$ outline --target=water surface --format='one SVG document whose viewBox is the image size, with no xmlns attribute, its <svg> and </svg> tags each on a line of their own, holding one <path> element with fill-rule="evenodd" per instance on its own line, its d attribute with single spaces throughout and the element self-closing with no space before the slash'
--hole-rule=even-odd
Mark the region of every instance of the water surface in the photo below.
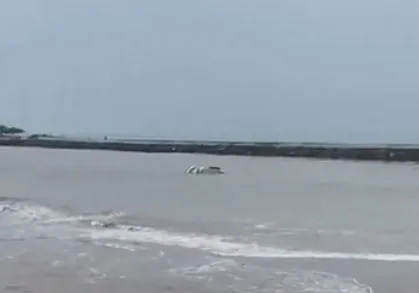
<svg viewBox="0 0 419 293">
<path fill-rule="evenodd" d="M 263 158 L 169 154 L 149 154 L 95 151 L 54 150 L 15 148 L 0 148 L 0 210 L 0 247 L 2 251 L 0 281 L 3 292 L 177 292 L 363 292 L 418 292 L 415 277 L 419 269 L 419 217 L 417 211 L 419 204 L 419 170 L 417 165 L 313 160 L 286 158 Z M 189 165 L 220 165 L 227 173 L 219 176 L 187 175 L 183 172 Z"/>
</svg>

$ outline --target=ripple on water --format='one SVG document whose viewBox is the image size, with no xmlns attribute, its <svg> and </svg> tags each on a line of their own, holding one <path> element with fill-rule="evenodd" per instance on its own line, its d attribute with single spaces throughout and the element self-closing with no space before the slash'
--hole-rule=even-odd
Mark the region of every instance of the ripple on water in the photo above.
<svg viewBox="0 0 419 293">
<path fill-rule="evenodd" d="M 335 274 L 324 272 L 300 270 L 291 270 L 285 271 L 277 269 L 245 264 L 232 259 L 217 259 L 204 264 L 192 266 L 187 266 L 170 269 L 169 273 L 191 280 L 204 281 L 208 286 L 217 287 L 228 286 L 229 289 L 238 292 L 257 292 L 298 293 L 312 293 L 316 292 L 327 293 L 373 293 L 372 287 L 359 283 L 356 279 L 350 278 L 345 278 Z"/>
</svg>

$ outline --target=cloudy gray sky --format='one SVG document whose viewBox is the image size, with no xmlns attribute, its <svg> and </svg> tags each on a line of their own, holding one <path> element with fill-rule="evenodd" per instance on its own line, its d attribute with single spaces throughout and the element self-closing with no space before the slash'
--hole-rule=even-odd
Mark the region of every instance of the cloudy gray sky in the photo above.
<svg viewBox="0 0 419 293">
<path fill-rule="evenodd" d="M 414 1 L 389 1 L 385 0 L 351 1 L 321 0 L 317 1 L 239 0 L 142 1 L 138 0 L 66 0 L 9 1 L 0 3 L 0 122 L 24 127 L 29 130 L 60 133 L 113 134 L 135 135 L 146 137 L 207 138 L 373 142 L 419 142 L 419 36 L 418 3 Z"/>
</svg>

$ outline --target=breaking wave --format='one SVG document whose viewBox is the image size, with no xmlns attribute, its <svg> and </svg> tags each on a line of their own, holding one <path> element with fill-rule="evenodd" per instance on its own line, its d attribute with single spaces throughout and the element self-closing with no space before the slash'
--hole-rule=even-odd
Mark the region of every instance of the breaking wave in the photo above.
<svg viewBox="0 0 419 293">
<path fill-rule="evenodd" d="M 91 215 L 70 215 L 44 206 L 33 204 L 23 201 L 12 201 L 1 197 L 0 202 L 0 235 L 3 240 L 10 231 L 20 231 L 19 238 L 24 239 L 29 239 L 40 236 L 37 231 L 42 231 L 42 235 L 52 238 L 65 233 L 67 238 L 76 241 L 81 239 L 95 245 L 99 245 L 114 249 L 127 249 L 134 252 L 144 249 L 144 245 L 149 244 L 164 246 L 172 246 L 203 251 L 213 256 L 224 257 L 213 262 L 196 266 L 173 269 L 171 272 L 185 277 L 204 278 L 210 274 L 223 271 L 234 280 L 240 279 L 240 275 L 228 274 L 229 271 L 247 271 L 244 267 L 236 262 L 236 257 L 245 258 L 317 259 L 335 259 L 418 262 L 419 255 L 413 254 L 357 253 L 330 252 L 324 251 L 297 251 L 260 245 L 256 243 L 237 242 L 231 240 L 229 236 L 173 232 L 166 230 L 124 223 L 124 213 L 117 213 L 109 212 Z M 319 272 L 295 271 L 287 272 L 277 271 L 271 273 L 271 278 L 275 280 L 276 292 L 338 292 L 366 293 L 373 291 L 367 286 L 363 285 L 352 279 L 344 279 L 336 275 Z M 48 228 L 40 230 L 34 229 L 39 227 Z M 18 236 L 9 234 L 10 239 Z M 257 290 L 249 287 L 245 290 Z M 18 224 L 21 229 L 16 229 L 16 224 Z"/>
<path fill-rule="evenodd" d="M 419 262 L 419 254 L 361 253 L 332 252 L 303 250 L 299 251 L 289 250 L 278 247 L 263 246 L 256 243 L 234 242 L 227 236 L 172 232 L 160 229 L 133 225 L 119 224 L 118 219 L 123 217 L 125 213 L 115 213 L 109 212 L 104 214 L 90 215 L 69 216 L 46 207 L 33 205 L 22 202 L 5 203 L 0 202 L 0 211 L 2 216 L 7 216 L 20 224 L 25 223 L 47 226 L 61 224 L 60 228 L 65 230 L 79 238 L 88 239 L 94 241 L 116 241 L 142 244 L 146 243 L 167 246 L 176 246 L 191 249 L 197 249 L 221 256 L 257 258 L 289 258 L 296 259 L 300 258 L 313 259 L 341 259 L 387 261 L 404 261 Z"/>
</svg>

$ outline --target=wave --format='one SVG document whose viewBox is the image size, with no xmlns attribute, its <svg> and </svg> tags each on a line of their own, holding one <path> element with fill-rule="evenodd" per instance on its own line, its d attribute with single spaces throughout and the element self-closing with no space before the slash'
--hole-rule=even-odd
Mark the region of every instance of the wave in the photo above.
<svg viewBox="0 0 419 293">
<path fill-rule="evenodd" d="M 124 216 L 124 213 L 105 212 L 100 214 L 69 216 L 63 212 L 57 211 L 45 206 L 35 204 L 22 200 L 11 199 L 6 197 L 0 197 L 0 213 L 4 216 L 8 216 L 8 219 L 13 219 L 20 222 L 30 222 L 38 224 L 52 224 L 79 223 L 96 221 L 102 223 L 102 224 L 108 221 L 113 221 L 119 217 Z"/>
<path fill-rule="evenodd" d="M 209 280 L 213 280 L 217 275 L 221 277 L 228 277 L 235 282 L 227 282 L 231 284 L 228 289 L 234 292 L 250 292 L 254 291 L 259 292 L 326 292 L 333 293 L 337 292 L 364 293 L 372 293 L 373 289 L 367 285 L 359 283 L 355 278 L 347 278 L 331 273 L 318 271 L 298 270 L 285 271 L 274 268 L 269 268 L 252 265 L 248 265 L 244 266 L 233 259 L 223 259 L 221 260 L 210 260 L 209 263 L 169 269 L 170 273 L 181 276 L 188 279 Z M 254 284 L 245 281 L 256 277 L 260 283 L 265 285 L 261 288 L 257 288 Z"/>
<path fill-rule="evenodd" d="M 0 199 L 0 214 L 7 215 L 9 220 L 11 219 L 22 222 L 28 221 L 32 222 L 36 221 L 47 220 L 55 218 L 59 218 L 64 215 L 46 207 L 38 205 L 34 205 L 23 201 L 16 201 L 4 200 L 6 201 Z"/>
<path fill-rule="evenodd" d="M 241 292 L 313 292 L 322 292 L 339 293 L 343 292 L 360 293 L 373 293 L 369 286 L 358 283 L 355 279 L 348 279 L 332 274 L 324 272 L 294 271 L 279 271 L 275 269 L 251 266 L 243 264 L 239 257 L 288 258 L 315 258 L 368 259 L 390 261 L 414 261 L 419 260 L 419 255 L 406 255 L 372 254 L 368 255 L 328 252 L 296 251 L 290 251 L 275 247 L 268 247 L 253 243 L 243 243 L 231 241 L 228 236 L 172 232 L 155 228 L 123 224 L 126 214 L 109 212 L 100 214 L 71 216 L 47 207 L 20 201 L 0 202 L 0 217 L 8 219 L 2 223 L 17 223 L 22 226 L 29 225 L 48 227 L 53 229 L 40 229 L 42 235 L 33 234 L 37 229 L 28 234 L 10 237 L 1 241 L 24 241 L 28 239 L 39 239 L 39 237 L 60 237 L 64 232 L 68 237 L 64 239 L 82 240 L 91 244 L 112 249 L 122 249 L 131 251 L 148 250 L 143 244 L 152 244 L 166 246 L 176 246 L 188 249 L 195 249 L 210 253 L 215 260 L 205 264 L 170 269 L 171 273 L 179 275 L 185 278 L 191 278 L 207 280 L 214 278 L 217 274 L 226 280 L 217 284 L 225 286 L 226 282 L 231 284 L 232 291 Z M 264 284 L 263 289 L 255 285 L 255 277 L 258 283 Z M 163 257 L 165 252 L 159 251 L 159 257 Z M 8 229 L 3 229 L 6 234 Z"/>
<path fill-rule="evenodd" d="M 69 216 L 43 206 L 38 206 L 23 202 L 0 203 L 0 212 L 14 219 L 39 225 L 60 225 L 59 229 L 48 230 L 51 234 L 60 230 L 80 239 L 90 240 L 95 243 L 109 241 L 116 241 L 128 244 L 153 244 L 165 246 L 175 246 L 190 249 L 195 249 L 221 256 L 255 258 L 311 259 L 369 260 L 376 261 L 409 262 L 419 262 L 419 254 L 364 253 L 355 253 L 305 250 L 289 250 L 278 247 L 260 245 L 256 243 L 236 242 L 231 240 L 229 236 L 172 232 L 165 230 L 139 226 L 118 224 L 118 219 L 124 217 L 124 213 L 115 213 L 109 212 L 104 214 Z M 128 247 L 121 245 L 117 247 Z"/>
<path fill-rule="evenodd" d="M 228 238 L 216 235 L 202 235 L 183 233 L 172 233 L 168 231 L 158 230 L 151 228 L 137 227 L 129 232 L 128 227 L 119 227 L 118 229 L 96 230 L 87 230 L 83 236 L 96 240 L 117 240 L 139 244 L 146 243 L 157 244 L 167 246 L 177 246 L 185 248 L 194 249 L 210 252 L 216 255 L 255 258 L 273 258 L 296 259 L 335 259 L 358 260 L 391 261 L 419 262 L 419 254 L 400 254 L 368 253 L 351 253 L 335 252 L 313 251 L 296 251 L 283 249 L 275 247 L 262 246 L 255 243 L 249 243 L 229 242 Z"/>
</svg>

